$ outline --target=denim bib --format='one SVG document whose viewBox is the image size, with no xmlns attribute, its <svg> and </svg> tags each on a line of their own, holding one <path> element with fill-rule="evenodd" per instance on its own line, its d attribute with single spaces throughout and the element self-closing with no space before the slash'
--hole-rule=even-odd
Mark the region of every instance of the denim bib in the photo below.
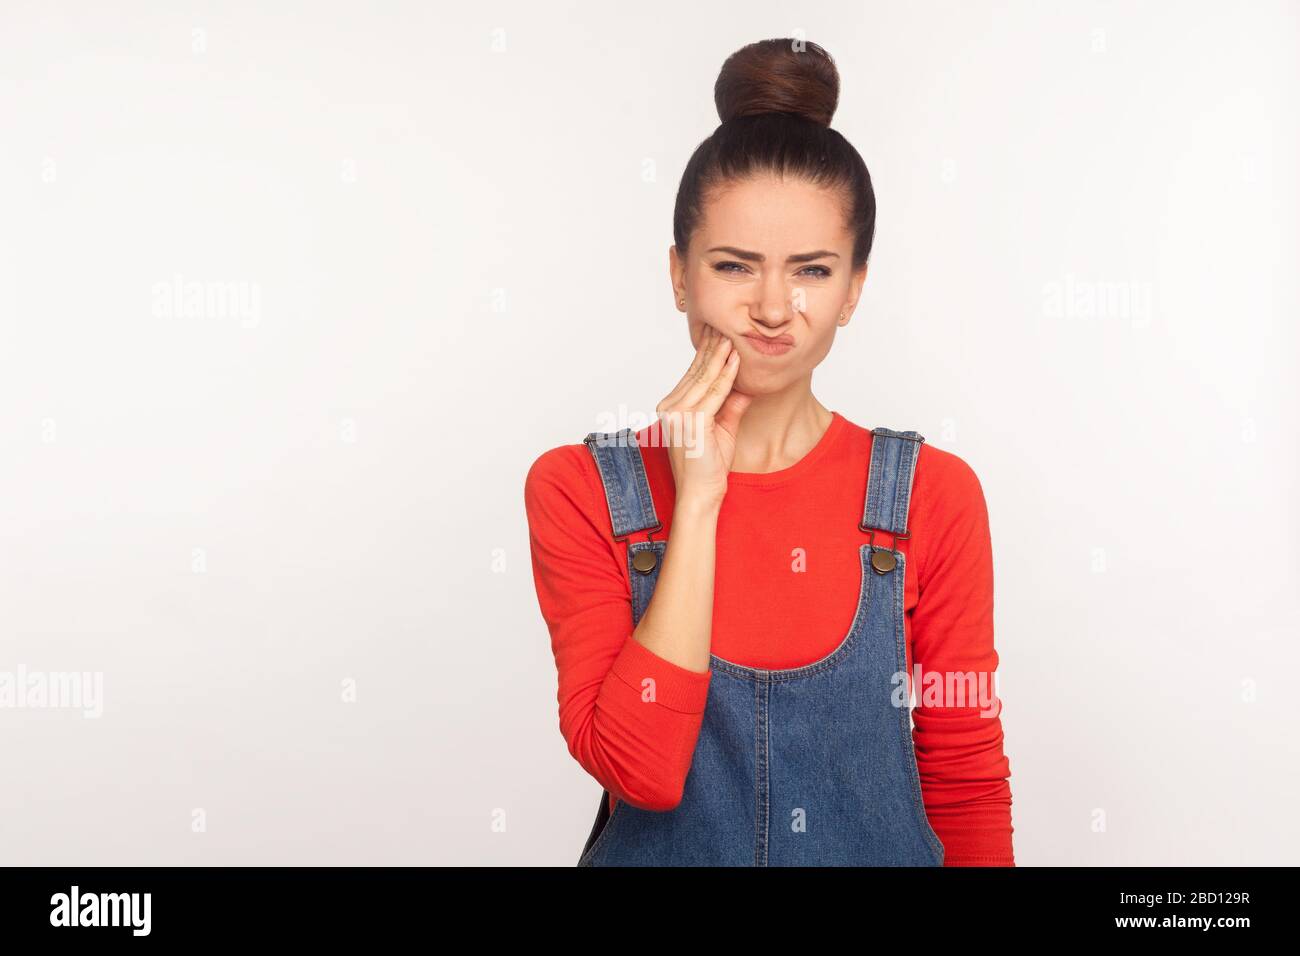
<svg viewBox="0 0 1300 956">
<path fill-rule="evenodd" d="M 652 812 L 620 800 L 611 815 L 606 790 L 578 866 L 941 866 L 945 849 L 926 818 L 915 755 L 907 687 L 904 618 L 905 557 L 894 542 L 908 537 L 907 514 L 922 435 L 877 427 L 873 439 L 863 515 L 857 527 L 867 536 L 860 548 L 861 586 L 854 620 L 839 646 L 820 660 L 795 668 L 772 670 L 743 666 L 711 654 L 712 676 L 701 728 L 680 804 L 669 812 Z M 652 537 L 660 528 L 635 432 L 629 427 L 617 432 L 589 433 L 584 440 L 595 459 L 605 491 L 615 540 L 627 541 L 633 624 L 637 625 L 652 596 L 667 542 Z M 881 531 L 890 538 L 888 547 L 875 541 Z M 646 540 L 629 541 L 630 534 L 648 532 Z"/>
</svg>

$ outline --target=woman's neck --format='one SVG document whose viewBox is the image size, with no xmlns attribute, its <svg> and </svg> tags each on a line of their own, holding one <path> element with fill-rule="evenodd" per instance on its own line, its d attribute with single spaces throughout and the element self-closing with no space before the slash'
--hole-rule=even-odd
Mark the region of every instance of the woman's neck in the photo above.
<svg viewBox="0 0 1300 956">
<path fill-rule="evenodd" d="M 777 394 L 756 396 L 741 418 L 732 471 L 761 474 L 780 470 L 798 462 L 814 448 L 831 424 L 833 416 L 808 390 L 793 395 Z"/>
</svg>

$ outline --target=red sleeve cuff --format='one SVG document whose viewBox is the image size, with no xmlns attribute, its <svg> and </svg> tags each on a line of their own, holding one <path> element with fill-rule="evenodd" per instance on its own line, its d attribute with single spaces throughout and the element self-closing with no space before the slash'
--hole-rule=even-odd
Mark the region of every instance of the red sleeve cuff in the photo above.
<svg viewBox="0 0 1300 956">
<path fill-rule="evenodd" d="M 611 669 L 612 673 L 642 696 L 653 687 L 653 701 L 675 712 L 694 714 L 701 713 L 705 710 L 712 671 L 697 672 L 680 666 L 654 653 L 629 634 Z M 648 679 L 654 683 L 648 686 L 644 683 Z"/>
</svg>

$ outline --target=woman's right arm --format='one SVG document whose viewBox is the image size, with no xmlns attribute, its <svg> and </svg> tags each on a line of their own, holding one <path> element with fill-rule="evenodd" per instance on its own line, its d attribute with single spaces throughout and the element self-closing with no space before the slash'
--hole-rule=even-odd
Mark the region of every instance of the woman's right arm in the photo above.
<svg viewBox="0 0 1300 956">
<path fill-rule="evenodd" d="M 671 535 L 654 593 L 635 631 L 623 546 L 613 541 L 599 476 L 585 444 L 550 449 L 534 462 L 524 483 L 534 581 L 542 615 L 548 626 L 557 671 L 560 730 L 574 759 L 615 797 L 645 810 L 666 811 L 679 804 L 703 717 L 710 678 L 708 654 L 712 609 L 715 513 L 686 504 L 673 510 Z"/>
<path fill-rule="evenodd" d="M 709 684 L 717 521 L 735 451 L 735 433 L 751 398 L 731 390 L 740 364 L 729 340 L 709 326 L 700 326 L 695 357 L 685 375 L 657 407 L 660 420 L 652 430 L 667 446 L 674 479 L 675 500 L 667 545 L 654 591 L 638 625 L 632 629 L 631 599 L 624 546 L 613 541 L 599 475 L 585 445 L 565 446 L 543 454 L 533 465 L 524 485 L 535 580 L 541 610 L 550 630 L 558 672 L 561 730 L 578 762 L 615 796 L 643 809 L 667 811 L 680 803 L 703 717 Z"/>
</svg>

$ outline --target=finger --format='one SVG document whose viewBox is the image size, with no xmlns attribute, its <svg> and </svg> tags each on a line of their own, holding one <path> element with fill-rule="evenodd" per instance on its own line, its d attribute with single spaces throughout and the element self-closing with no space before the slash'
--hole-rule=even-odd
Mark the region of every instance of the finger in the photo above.
<svg viewBox="0 0 1300 956">
<path fill-rule="evenodd" d="M 713 327 L 705 323 L 701 328 L 698 345 L 692 361 L 686 372 L 676 385 L 659 404 L 659 426 L 661 439 L 670 447 L 680 443 L 683 433 L 683 426 L 680 411 L 673 411 L 683 407 L 684 398 L 706 369 L 708 360 L 721 334 Z"/>
<path fill-rule="evenodd" d="M 707 363 L 690 385 L 681 400 L 681 405 L 692 409 L 697 408 L 700 402 L 708 392 L 714 381 L 723 373 L 728 356 L 736 351 L 734 346 L 726 336 L 720 335 L 717 344 L 708 358 Z"/>
<path fill-rule="evenodd" d="M 733 349 L 724 361 L 719 373 L 712 381 L 696 407 L 697 410 L 709 416 L 715 416 L 721 406 L 730 393 L 740 366 L 740 357 L 738 352 Z"/>
<path fill-rule="evenodd" d="M 705 373 L 708 363 L 722 336 L 714 327 L 706 324 L 702 329 L 699 346 L 690 365 L 680 380 L 663 400 L 663 404 L 672 405 L 679 404 L 690 389 Z"/>
<path fill-rule="evenodd" d="M 720 409 L 714 416 L 715 425 L 726 430 L 734 439 L 738 434 L 739 426 L 741 418 L 753 400 L 753 396 L 733 389 L 723 402 Z"/>
<path fill-rule="evenodd" d="M 683 380 L 688 387 L 704 375 L 723 338 L 720 332 L 712 326 L 705 325 L 701 340 L 701 345 L 697 350 L 696 357 Z"/>
</svg>

